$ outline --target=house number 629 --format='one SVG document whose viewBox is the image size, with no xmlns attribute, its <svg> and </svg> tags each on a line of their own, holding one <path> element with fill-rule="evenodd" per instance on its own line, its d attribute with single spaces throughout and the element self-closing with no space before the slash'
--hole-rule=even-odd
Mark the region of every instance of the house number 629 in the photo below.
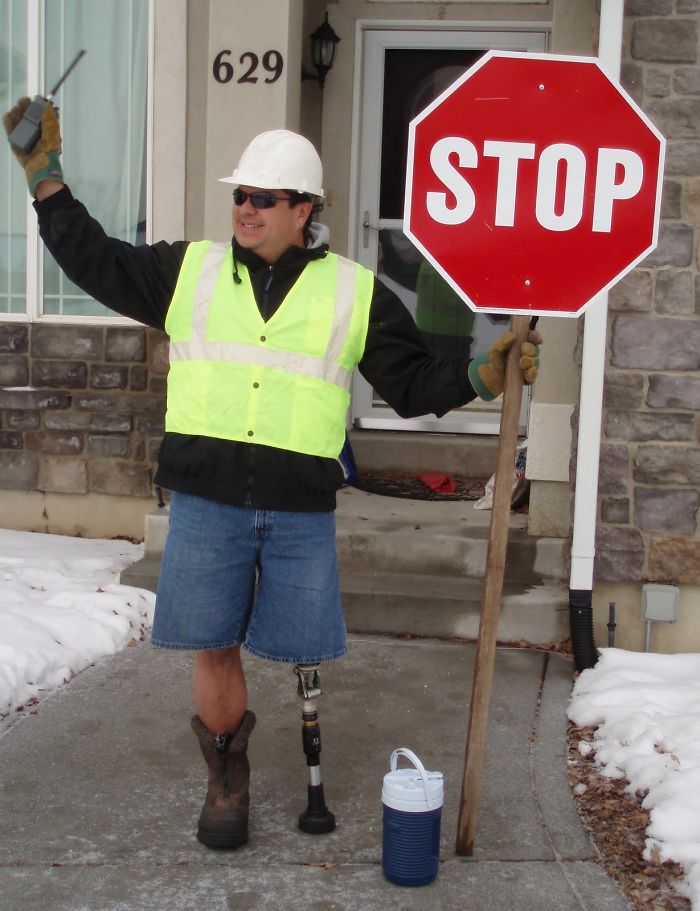
<svg viewBox="0 0 700 911">
<path fill-rule="evenodd" d="M 257 83 L 259 78 L 255 74 L 261 62 L 263 70 L 268 74 L 263 81 L 269 84 L 276 82 L 280 77 L 283 71 L 283 57 L 279 51 L 272 49 L 264 53 L 261 61 L 257 54 L 251 51 L 244 52 L 239 59 L 239 63 L 243 70 L 236 80 L 237 83 Z M 227 58 L 233 52 L 229 49 L 220 51 L 213 60 L 213 75 L 215 80 L 220 83 L 228 83 L 233 79 L 235 74 L 233 65 Z"/>
</svg>

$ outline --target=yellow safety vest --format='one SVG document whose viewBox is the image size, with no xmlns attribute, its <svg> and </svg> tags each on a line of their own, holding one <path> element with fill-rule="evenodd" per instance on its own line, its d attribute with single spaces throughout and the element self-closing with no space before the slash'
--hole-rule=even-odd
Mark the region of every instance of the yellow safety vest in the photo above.
<svg viewBox="0 0 700 911">
<path fill-rule="evenodd" d="M 322 457 L 337 458 L 343 446 L 352 372 L 363 355 L 374 279 L 370 271 L 333 253 L 309 262 L 273 316 L 265 323 L 258 309 L 247 269 L 239 265 L 240 284 L 234 283 L 231 246 L 204 241 L 188 245 L 165 323 L 170 343 L 166 431 L 266 445 Z"/>
</svg>

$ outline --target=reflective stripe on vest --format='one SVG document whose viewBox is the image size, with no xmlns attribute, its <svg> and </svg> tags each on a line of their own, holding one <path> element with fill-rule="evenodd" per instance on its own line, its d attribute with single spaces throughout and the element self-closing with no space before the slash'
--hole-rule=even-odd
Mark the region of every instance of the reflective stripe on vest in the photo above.
<svg viewBox="0 0 700 911">
<path fill-rule="evenodd" d="M 233 283 L 231 247 L 202 241 L 189 245 L 165 324 L 171 338 L 166 429 L 171 432 L 211 436 L 275 446 L 336 459 L 343 445 L 352 371 L 362 356 L 373 287 L 373 273 L 333 253 L 309 263 L 274 315 L 265 323 L 259 313 L 247 270 L 239 266 L 240 284 Z"/>
<path fill-rule="evenodd" d="M 208 360 L 231 361 L 272 367 L 319 378 L 349 390 L 354 366 L 348 370 L 338 363 L 349 330 L 355 298 L 357 268 L 355 263 L 336 255 L 327 254 L 337 260 L 338 271 L 335 295 L 335 306 L 330 343 L 323 358 L 236 342 L 215 342 L 207 340 L 206 331 L 210 305 L 223 263 L 231 249 L 230 245 L 212 243 L 207 251 L 197 283 L 192 318 L 192 335 L 190 341 L 170 342 L 170 360 Z"/>
</svg>

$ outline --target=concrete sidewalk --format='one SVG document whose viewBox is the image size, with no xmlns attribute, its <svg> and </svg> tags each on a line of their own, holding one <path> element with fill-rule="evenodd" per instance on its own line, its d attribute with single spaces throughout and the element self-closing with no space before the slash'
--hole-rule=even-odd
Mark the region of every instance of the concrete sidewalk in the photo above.
<svg viewBox="0 0 700 911">
<path fill-rule="evenodd" d="M 568 784 L 565 710 L 571 688 L 571 663 L 564 657 L 528 650 L 498 650 L 475 854 L 461 859 L 454 851 L 475 646 L 439 641 L 350 636 L 350 655 L 324 668 L 319 712 L 323 741 L 322 766 L 327 802 L 339 822 L 334 834 L 308 836 L 297 830 L 297 818 L 306 801 L 306 771 L 300 738 L 300 705 L 291 668 L 246 657 L 251 706 L 259 715 L 250 750 L 253 773 L 250 844 L 232 854 L 207 850 L 193 838 L 205 788 L 205 769 L 189 726 L 191 656 L 138 645 L 81 673 L 67 688 L 40 703 L 37 714 L 21 718 L 0 741 L 0 907 L 9 911 L 289 911 L 377 911 L 381 909 L 499 911 L 622 911 L 630 906 L 596 861 L 595 852 L 579 821 Z M 388 884 L 381 872 L 381 787 L 392 749 L 410 746 L 428 767 L 446 776 L 440 873 L 434 884 L 414 890 Z"/>
</svg>

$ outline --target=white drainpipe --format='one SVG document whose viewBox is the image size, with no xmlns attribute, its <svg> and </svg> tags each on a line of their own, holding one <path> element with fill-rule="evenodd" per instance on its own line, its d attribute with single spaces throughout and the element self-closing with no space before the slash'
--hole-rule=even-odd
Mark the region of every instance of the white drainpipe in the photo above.
<svg viewBox="0 0 700 911">
<path fill-rule="evenodd" d="M 597 496 L 601 434 L 603 389 L 606 354 L 608 295 L 605 291 L 585 313 L 577 452 L 573 534 L 570 582 L 570 609 L 572 613 L 572 638 L 575 639 L 572 601 L 576 602 L 576 609 L 586 614 L 585 625 L 590 624 L 590 647 L 584 650 L 582 666 L 574 644 L 574 652 L 579 670 L 594 665 L 597 658 L 592 637 L 592 598 L 597 508 Z M 624 0 L 602 0 L 600 19 L 598 59 L 610 78 L 619 81 L 624 11 Z"/>
</svg>

